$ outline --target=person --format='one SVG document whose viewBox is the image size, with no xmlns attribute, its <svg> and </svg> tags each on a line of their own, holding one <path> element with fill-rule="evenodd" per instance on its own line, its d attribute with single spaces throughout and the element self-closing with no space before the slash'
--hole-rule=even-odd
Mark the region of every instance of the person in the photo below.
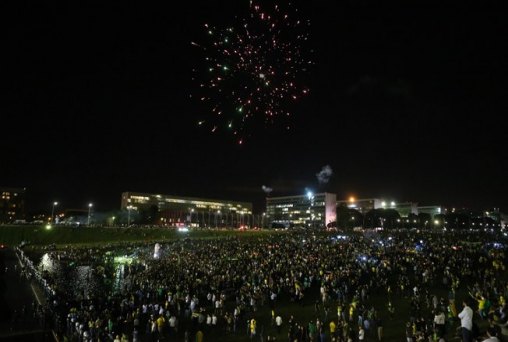
<svg viewBox="0 0 508 342">
<path fill-rule="evenodd" d="M 195 342 L 203 342 L 204 335 L 202 331 L 200 330 L 198 330 L 196 334 L 196 337 Z"/>
<path fill-rule="evenodd" d="M 255 319 L 253 317 L 250 322 L 250 336 L 252 340 L 256 335 L 256 327 L 257 323 Z"/>
<path fill-rule="evenodd" d="M 487 330 L 487 335 L 488 337 L 481 342 L 500 342 L 500 341 L 497 336 L 497 332 L 495 328 L 493 327 L 489 327 Z"/>
<path fill-rule="evenodd" d="M 498 326 L 501 330 L 501 336 L 500 336 L 503 341 L 508 341 L 508 320 L 506 316 L 504 319 L 497 321 L 494 322 L 494 324 Z"/>
<path fill-rule="evenodd" d="M 358 340 L 360 341 L 364 341 L 365 339 L 365 331 L 364 329 L 360 324 L 359 329 Z"/>
<path fill-rule="evenodd" d="M 378 341 L 382 341 L 383 335 L 383 324 L 381 319 L 379 317 L 376 321 L 377 330 L 378 340 Z"/>
<path fill-rule="evenodd" d="M 335 337 L 336 327 L 336 325 L 334 321 L 332 320 L 329 324 L 330 331 L 330 335 L 331 337 Z"/>
<path fill-rule="evenodd" d="M 164 316 L 161 314 L 160 314 L 158 319 L 156 320 L 158 335 L 161 338 L 163 338 L 164 334 L 165 322 L 166 322 Z"/>
<path fill-rule="evenodd" d="M 472 342 L 473 340 L 473 335 L 472 331 L 473 327 L 473 312 L 466 301 L 465 299 L 463 302 L 463 309 L 459 314 L 458 316 L 461 321 L 461 328 L 462 338 L 463 342 Z"/>
<path fill-rule="evenodd" d="M 445 334 L 445 328 L 446 318 L 444 312 L 440 309 L 435 311 L 434 321 L 434 325 L 438 337 L 443 337 Z"/>
<path fill-rule="evenodd" d="M 282 319 L 280 315 L 277 315 L 276 319 L 275 319 L 277 330 L 277 334 L 280 334 L 282 322 Z"/>
</svg>

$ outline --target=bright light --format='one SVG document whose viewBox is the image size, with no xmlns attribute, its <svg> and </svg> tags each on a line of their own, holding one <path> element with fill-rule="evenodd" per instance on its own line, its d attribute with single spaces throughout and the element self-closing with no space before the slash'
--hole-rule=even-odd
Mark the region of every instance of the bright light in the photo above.
<svg viewBox="0 0 508 342">
<path fill-rule="evenodd" d="M 186 227 L 180 227 L 179 229 L 178 227 L 178 232 L 189 232 L 189 229 Z"/>
<path fill-rule="evenodd" d="M 437 225 L 439 224 L 439 221 L 438 220 L 434 220 L 434 224 Z"/>
<path fill-rule="evenodd" d="M 47 231 L 48 230 L 52 229 L 52 226 L 49 224 L 48 223 L 45 227 Z"/>
<path fill-rule="evenodd" d="M 380 204 L 384 207 L 386 207 L 386 202 L 384 201 Z"/>
<path fill-rule="evenodd" d="M 308 191 L 307 194 L 307 196 L 309 200 L 313 198 L 313 193 L 310 191 Z"/>
<path fill-rule="evenodd" d="M 54 202 L 53 204 L 54 206 L 58 205 L 58 202 Z"/>
<path fill-rule="evenodd" d="M 89 207 L 91 208 L 93 205 L 92 203 L 89 203 L 88 206 Z"/>
<path fill-rule="evenodd" d="M 131 264 L 133 262 L 133 258 L 132 257 L 124 256 L 116 256 L 118 257 L 114 257 L 113 261 L 117 264 Z"/>
<path fill-rule="evenodd" d="M 355 202 L 355 197 L 351 196 L 349 199 L 350 202 Z"/>
<path fill-rule="evenodd" d="M 395 203 L 393 200 L 391 203 L 392 208 L 393 207 L 395 207 Z"/>
</svg>

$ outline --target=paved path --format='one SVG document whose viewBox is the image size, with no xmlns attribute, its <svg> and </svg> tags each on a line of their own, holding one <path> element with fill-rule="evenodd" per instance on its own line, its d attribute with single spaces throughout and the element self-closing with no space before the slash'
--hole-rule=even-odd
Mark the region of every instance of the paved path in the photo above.
<svg viewBox="0 0 508 342">
<path fill-rule="evenodd" d="M 45 299 L 38 286 L 20 275 L 20 263 L 13 249 L 7 248 L 0 250 L 0 340 L 5 341 L 54 341 L 51 331 L 41 329 L 40 318 L 34 314 L 34 304 L 45 305 Z"/>
</svg>

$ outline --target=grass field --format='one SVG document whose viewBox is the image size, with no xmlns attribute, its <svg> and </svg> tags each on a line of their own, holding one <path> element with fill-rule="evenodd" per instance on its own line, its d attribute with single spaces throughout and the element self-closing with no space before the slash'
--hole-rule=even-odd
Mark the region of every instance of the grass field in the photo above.
<svg viewBox="0 0 508 342">
<path fill-rule="evenodd" d="M 110 243 L 135 242 L 159 242 L 185 238 L 198 239 L 211 239 L 231 237 L 252 237 L 261 236 L 275 233 L 268 231 L 244 231 L 222 230 L 195 230 L 187 232 L 180 232 L 174 229 L 166 228 L 126 228 L 110 227 L 106 228 L 92 227 L 75 227 L 53 226 L 48 230 L 45 225 L 10 225 L 6 226 L 0 226 L 0 244 L 11 246 L 19 245 L 23 241 L 28 242 L 32 245 L 47 245 L 51 244 L 60 245 L 88 245 Z"/>
</svg>

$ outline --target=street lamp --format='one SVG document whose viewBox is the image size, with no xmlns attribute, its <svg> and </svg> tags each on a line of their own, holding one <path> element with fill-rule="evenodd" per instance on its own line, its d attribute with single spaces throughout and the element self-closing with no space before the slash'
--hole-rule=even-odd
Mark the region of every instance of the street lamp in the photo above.
<svg viewBox="0 0 508 342">
<path fill-rule="evenodd" d="M 220 210 L 217 210 L 216 214 L 215 215 L 215 227 L 217 230 L 218 226 L 217 215 L 221 213 Z"/>
<path fill-rule="evenodd" d="M 93 205 L 94 204 L 90 203 L 88 205 L 88 215 L 87 226 L 91 225 L 90 224 L 91 214 L 91 209 Z"/>
<path fill-rule="evenodd" d="M 54 203 L 53 201 L 52 209 L 51 218 L 51 222 L 54 223 L 54 210 L 55 206 L 59 205 L 57 204 L 59 203 L 55 201 Z"/>
<path fill-rule="evenodd" d="M 311 211 L 313 204 L 314 195 L 311 191 L 307 191 L 307 197 L 309 201 L 309 207 L 308 212 L 309 210 L 310 220 L 309 227 L 313 227 L 314 221 L 314 215 L 312 211 Z"/>
</svg>

